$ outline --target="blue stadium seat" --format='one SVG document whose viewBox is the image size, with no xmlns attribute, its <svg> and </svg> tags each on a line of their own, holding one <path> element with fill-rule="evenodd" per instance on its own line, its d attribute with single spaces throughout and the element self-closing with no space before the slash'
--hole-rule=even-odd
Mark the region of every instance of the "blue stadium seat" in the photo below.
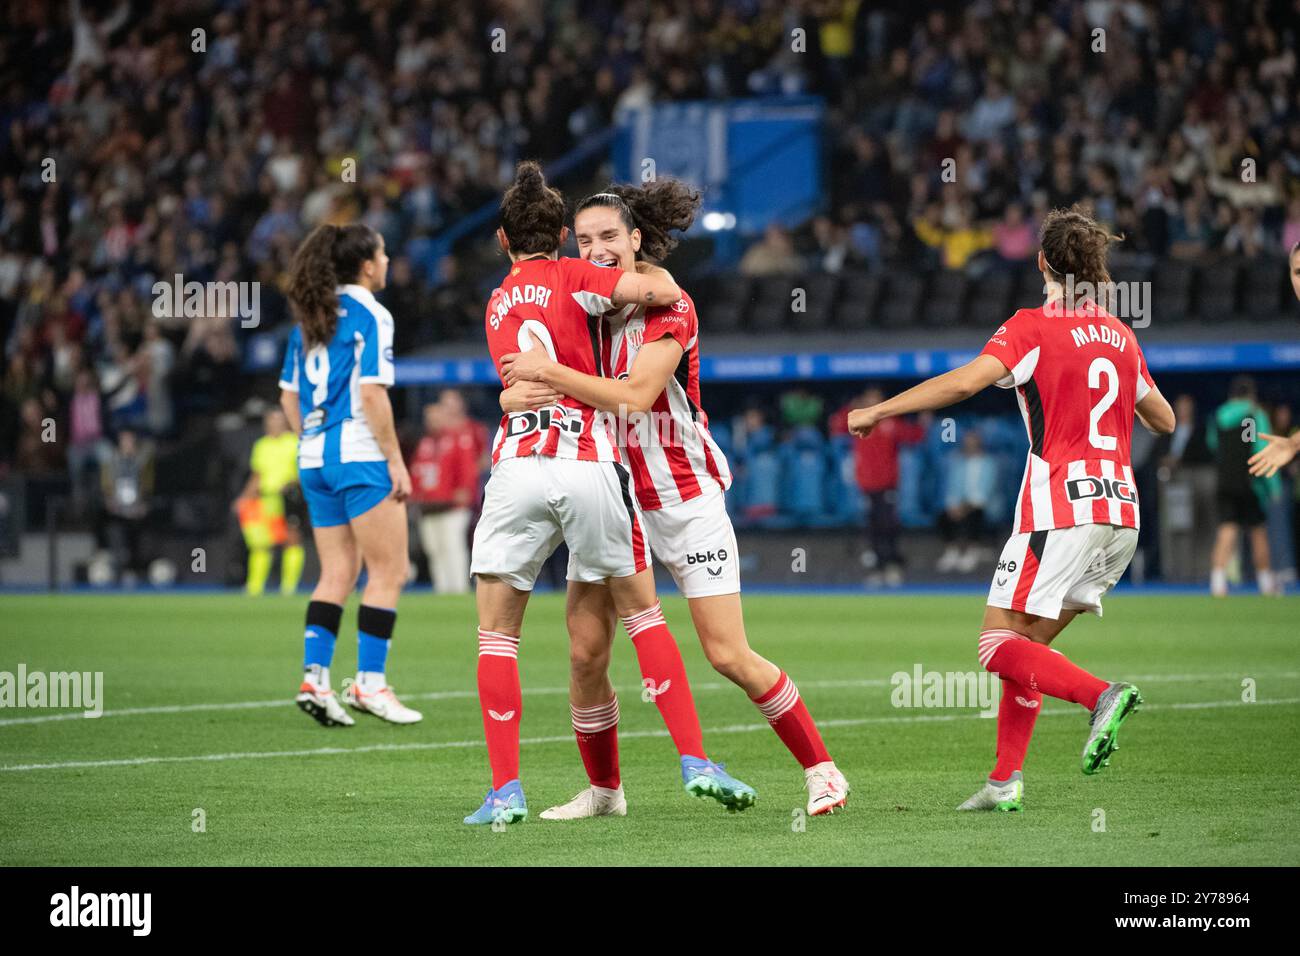
<svg viewBox="0 0 1300 956">
<path fill-rule="evenodd" d="M 854 439 L 848 435 L 836 435 L 827 444 L 826 458 L 825 493 L 829 516 L 837 526 L 861 526 L 865 511 L 865 499 L 857 483 L 853 450 Z"/>
<path fill-rule="evenodd" d="M 825 493 L 826 455 L 824 438 L 816 428 L 805 426 L 797 429 L 783 445 L 780 452 L 782 472 L 781 495 L 781 511 L 783 516 L 791 517 L 799 524 L 816 526 L 831 523 L 827 511 Z"/>
</svg>

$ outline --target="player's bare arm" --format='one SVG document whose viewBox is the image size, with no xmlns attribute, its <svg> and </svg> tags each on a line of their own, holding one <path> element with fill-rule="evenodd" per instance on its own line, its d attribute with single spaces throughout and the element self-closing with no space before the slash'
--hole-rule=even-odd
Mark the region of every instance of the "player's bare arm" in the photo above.
<svg viewBox="0 0 1300 956">
<path fill-rule="evenodd" d="M 301 415 L 298 398 L 298 393 L 282 389 L 280 395 L 280 406 L 286 417 L 290 430 L 296 435 L 301 436 Z"/>
<path fill-rule="evenodd" d="M 378 383 L 362 383 L 360 387 L 361 403 L 371 430 L 380 449 L 384 453 L 393 485 L 392 496 L 399 501 L 405 501 L 411 490 L 411 481 L 402 455 L 395 428 L 392 410 L 386 386 Z"/>
<path fill-rule="evenodd" d="M 1153 387 L 1142 400 L 1136 403 L 1135 411 L 1139 420 L 1148 431 L 1160 435 L 1171 434 L 1177 425 L 1173 408 L 1157 388 Z"/>
<path fill-rule="evenodd" d="M 1286 466 L 1300 454 L 1300 432 L 1290 437 L 1261 433 L 1258 438 L 1268 443 L 1265 448 L 1251 456 L 1248 462 L 1250 474 L 1257 477 L 1270 477 Z"/>
<path fill-rule="evenodd" d="M 661 267 L 647 263 L 637 262 L 636 271 L 623 273 L 615 287 L 612 298 L 613 304 L 618 307 L 630 304 L 650 306 L 672 304 L 681 298 L 681 290 L 671 275 Z"/>
<path fill-rule="evenodd" d="M 927 380 L 875 406 L 851 411 L 848 417 L 848 430 L 857 437 L 866 437 L 883 419 L 917 412 L 938 410 L 966 399 L 1008 375 L 1010 371 L 997 359 L 988 355 L 981 355 L 965 365 Z"/>
<path fill-rule="evenodd" d="M 660 338 L 643 345 L 626 380 L 604 378 L 579 372 L 551 360 L 537 341 L 529 351 L 503 357 L 502 370 L 507 382 L 539 382 L 575 399 L 603 411 L 630 413 L 647 411 L 666 386 L 683 353 L 681 345 L 671 338 Z"/>
<path fill-rule="evenodd" d="M 519 381 L 500 392 L 499 403 L 502 410 L 506 414 L 527 411 L 531 411 L 554 404 L 562 395 L 549 386 L 537 381 Z"/>
</svg>

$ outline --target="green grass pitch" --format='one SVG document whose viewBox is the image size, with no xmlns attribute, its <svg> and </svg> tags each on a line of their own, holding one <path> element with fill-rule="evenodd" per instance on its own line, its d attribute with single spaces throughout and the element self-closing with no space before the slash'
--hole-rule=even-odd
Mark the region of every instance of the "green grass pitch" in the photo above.
<svg viewBox="0 0 1300 956">
<path fill-rule="evenodd" d="M 415 594 L 403 599 L 389 673 L 401 696 L 426 714 L 421 725 L 397 728 L 360 714 L 355 728 L 322 729 L 290 703 L 299 678 L 304 599 L 248 599 L 233 595 L 0 597 L 0 671 L 103 671 L 105 716 L 59 720 L 67 711 L 0 708 L 0 865 L 514 864 L 1294 865 L 1300 862 L 1297 780 L 1300 764 L 1300 619 L 1294 599 L 1111 596 L 1105 621 L 1080 619 L 1056 646 L 1099 676 L 1136 680 L 1148 703 L 1126 726 L 1111 766 L 1095 778 L 1082 776 L 1078 760 L 1088 725 L 1083 709 L 1047 699 L 1027 761 L 1025 814 L 958 814 L 953 810 L 991 770 L 995 727 L 973 709 L 898 708 L 891 704 L 890 676 L 899 671 L 975 671 L 980 597 L 749 595 L 745 603 L 751 643 L 793 675 L 854 790 L 845 813 L 802 821 L 802 773 L 742 693 L 713 674 L 699 649 L 682 599 L 665 598 L 665 611 L 685 654 L 710 754 L 759 790 L 758 806 L 738 816 L 682 792 L 676 757 L 653 705 L 641 702 L 635 655 L 623 633 L 616 640 L 613 679 L 622 699 L 622 762 L 629 816 L 554 824 L 536 815 L 586 785 L 568 720 L 562 596 L 538 595 L 528 613 L 521 654 L 524 695 L 522 776 L 532 816 L 501 833 L 460 823 L 480 802 L 489 779 L 475 690 L 475 620 L 472 600 Z M 345 615 L 333 669 L 336 684 L 355 667 L 355 600 Z"/>
</svg>

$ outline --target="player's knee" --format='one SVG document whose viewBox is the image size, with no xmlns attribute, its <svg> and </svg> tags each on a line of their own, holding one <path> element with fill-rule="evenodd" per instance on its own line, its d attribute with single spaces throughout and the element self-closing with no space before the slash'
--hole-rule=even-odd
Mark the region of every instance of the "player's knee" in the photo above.
<svg viewBox="0 0 1300 956">
<path fill-rule="evenodd" d="M 320 576 L 317 592 L 328 595 L 328 599 L 333 603 L 344 603 L 347 597 L 355 587 L 358 576 L 358 568 L 353 564 L 346 563 L 339 565 L 334 565 L 323 568 Z"/>
<path fill-rule="evenodd" d="M 584 684 L 603 677 L 607 671 L 610 656 L 608 648 L 599 648 L 581 645 L 575 645 L 570 647 L 570 655 L 571 675 L 577 683 Z"/>
<path fill-rule="evenodd" d="M 371 580 L 386 587 L 400 589 L 406 582 L 409 572 L 409 557 L 404 553 L 386 556 L 382 561 L 367 564 Z"/>
<path fill-rule="evenodd" d="M 710 643 L 705 645 L 706 658 L 717 672 L 730 680 L 736 680 L 743 675 L 749 652 L 747 648 L 724 643 Z"/>
</svg>

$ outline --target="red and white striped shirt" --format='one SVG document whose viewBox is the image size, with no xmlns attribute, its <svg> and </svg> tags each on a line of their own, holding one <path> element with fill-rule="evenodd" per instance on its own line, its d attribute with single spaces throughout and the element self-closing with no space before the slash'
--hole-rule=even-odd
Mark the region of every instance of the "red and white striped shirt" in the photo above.
<svg viewBox="0 0 1300 956">
<path fill-rule="evenodd" d="M 532 348 L 530 332 L 543 342 L 552 360 L 589 375 L 598 375 L 599 316 L 613 307 L 612 295 L 623 270 L 597 266 L 585 260 L 562 258 L 557 260 L 531 259 L 517 262 L 489 300 L 485 320 L 488 347 L 499 374 L 503 356 Z M 538 410 L 503 414 L 493 445 L 492 468 L 504 459 L 537 455 L 591 461 L 621 461 L 614 439 L 612 416 L 564 395 L 556 404 Z"/>
<path fill-rule="evenodd" d="M 618 422 L 618 435 L 623 453 L 632 473 L 639 502 L 643 510 L 654 510 L 697 497 L 714 482 L 724 491 L 730 487 L 732 478 L 726 458 L 710 434 L 707 416 L 700 405 L 698 319 L 693 302 L 685 292 L 673 306 L 652 308 L 628 307 L 618 317 L 606 317 L 600 342 L 603 375 L 625 379 L 644 343 L 670 336 L 684 348 L 681 360 L 663 392 L 657 397 L 648 415 L 638 415 Z"/>
<path fill-rule="evenodd" d="M 1014 389 L 1031 445 L 1016 508 L 1013 530 L 1022 533 L 1091 524 L 1139 527 L 1139 506 L 1129 452 L 1136 406 L 1154 386 L 1133 330 L 1089 301 L 1075 310 L 1042 307 L 1017 311 L 991 338 L 982 352 L 998 358 L 1011 372 L 996 384 Z"/>
</svg>

